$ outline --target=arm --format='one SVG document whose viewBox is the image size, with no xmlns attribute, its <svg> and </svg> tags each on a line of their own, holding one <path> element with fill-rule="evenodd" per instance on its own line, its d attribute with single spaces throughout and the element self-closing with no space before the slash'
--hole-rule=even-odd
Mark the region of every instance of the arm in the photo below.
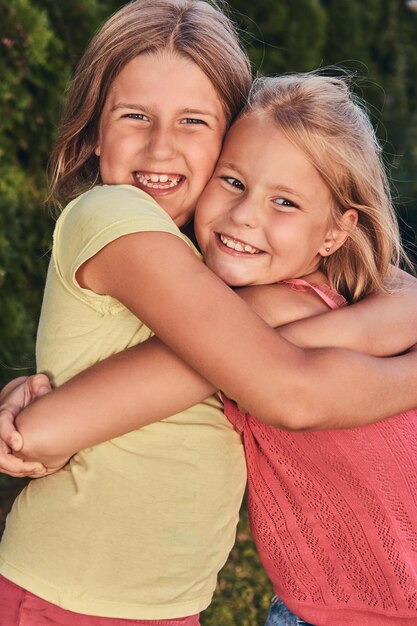
<svg viewBox="0 0 417 626">
<path fill-rule="evenodd" d="M 12 426 L 16 417 L 30 401 L 50 390 L 48 378 L 40 374 L 29 378 L 19 386 L 20 378 L 14 381 L 4 389 L 0 399 L 0 439 L 23 458 L 38 459 L 50 468 L 62 466 L 72 455 L 81 449 L 103 442 L 192 406 L 214 392 L 214 388 L 155 338 L 110 358 L 83 372 L 45 398 L 33 404 L 18 417 L 17 424 L 24 435 L 25 445 L 22 450 L 22 435 Z M 279 291 L 279 307 L 282 312 L 282 323 L 321 312 L 328 307 L 312 292 L 302 293 L 281 285 Z M 12 455 L 9 450 L 7 457 L 0 454 L 0 471 L 15 475 L 32 476 L 34 471 L 33 463 L 25 463 Z M 262 288 L 252 287 L 241 290 L 239 295 L 256 308 L 258 314 L 267 316 L 269 299 Z M 26 393 L 29 385 L 32 393 Z M 7 393 L 14 387 L 14 393 Z"/>
<path fill-rule="evenodd" d="M 172 350 L 201 375 L 265 421 L 286 428 L 302 428 L 356 425 L 363 422 L 364 413 L 370 422 L 417 404 L 413 373 L 408 370 L 404 360 L 377 360 L 361 354 L 338 350 L 322 350 L 304 351 L 284 340 L 270 328 L 231 290 L 201 263 L 183 241 L 168 234 L 148 232 L 128 235 L 113 241 L 83 265 L 77 277 L 80 283 L 96 292 L 109 294 L 123 303 L 152 330 Z M 395 396 L 389 391 L 391 387 L 397 389 Z"/>
<path fill-rule="evenodd" d="M 214 389 L 155 338 L 147 342 L 104 361 L 80 374 L 51 394 L 32 405 L 19 416 L 18 422 L 27 443 L 23 451 L 28 458 L 38 458 L 49 466 L 61 463 L 78 450 L 119 435 L 184 409 L 207 397 Z M 296 292 L 284 286 L 281 292 L 281 306 L 287 320 L 289 310 L 297 318 L 301 314 L 316 313 L 319 307 L 326 307 L 319 299 L 311 298 L 312 294 Z M 416 366 L 417 353 L 412 360 L 406 356 L 405 367 Z M 366 419 L 362 413 L 362 424 Z"/>
<path fill-rule="evenodd" d="M 155 337 L 145 342 L 107 359 L 86 370 L 45 396 L 38 399 L 21 411 L 16 420 L 16 425 L 23 438 L 24 444 L 17 454 L 23 459 L 40 461 L 48 468 L 61 467 L 72 455 L 80 450 L 116 437 L 184 410 L 205 399 L 215 391 L 214 387 L 182 361 Z M 1 463 L 1 472 L 5 466 Z"/>
<path fill-rule="evenodd" d="M 301 321 L 297 321 L 280 328 L 279 332 L 283 337 L 299 346 L 306 348 L 331 347 L 347 348 L 376 356 L 387 356 L 401 353 L 417 342 L 417 280 L 412 276 L 393 267 L 389 281 L 393 291 L 392 295 L 379 293 L 369 296 L 356 304 L 333 311 L 306 317 Z M 281 313 L 278 317 L 275 312 L 279 310 L 280 294 L 274 292 L 274 286 L 268 286 L 267 299 L 254 293 L 250 296 L 251 305 L 257 310 L 261 310 L 273 327 L 288 323 L 282 320 Z"/>
<path fill-rule="evenodd" d="M 49 468 L 60 467 L 77 451 L 113 438 L 185 409 L 204 399 L 215 391 L 214 387 L 183 362 L 155 337 L 146 342 L 103 361 L 81 373 L 54 391 L 46 398 L 32 404 L 18 416 L 17 425 L 24 436 L 25 445 L 23 449 L 17 448 L 22 458 L 39 459 Z M 279 301 L 283 322 L 325 310 L 327 306 L 311 292 L 304 293 L 282 286 Z M 256 288 L 246 288 L 239 294 L 250 303 L 251 292 L 256 292 L 256 304 L 261 310 L 263 301 L 268 299 Z M 19 435 L 8 421 L 6 430 L 0 426 L 0 436 L 11 446 L 11 436 Z M 24 408 L 21 395 L 16 395 L 13 402 L 16 408 L 21 402 L 20 411 Z M 7 467 L 0 458 L 0 470 L 7 471 Z M 15 408 L 13 415 L 18 413 Z"/>
<path fill-rule="evenodd" d="M 266 422 L 285 428 L 311 428 L 356 425 L 363 422 L 365 414 L 368 422 L 388 416 L 417 404 L 417 391 L 413 374 L 405 364 L 407 360 L 378 360 L 365 355 L 341 350 L 302 350 L 287 342 L 270 328 L 194 256 L 193 252 L 180 240 L 164 233 L 139 233 L 116 239 L 83 265 L 80 283 L 99 293 L 107 293 L 122 302 L 180 357 L 205 378 Z M 123 271 L 122 267 L 129 267 L 129 272 Z"/>
<path fill-rule="evenodd" d="M 292 288 L 286 284 L 278 283 L 267 285 L 252 286 L 237 289 L 236 293 L 272 328 L 284 327 L 284 325 L 295 326 L 295 322 L 318 316 L 326 319 L 326 314 L 330 309 L 313 290 L 300 291 Z M 304 347 L 305 342 L 304 333 L 299 333 L 301 336 L 298 344 L 298 338 L 289 339 L 292 343 Z M 317 338 L 314 345 L 305 347 L 325 347 L 325 341 L 321 346 Z M 336 347 L 347 347 L 336 344 Z"/>
</svg>

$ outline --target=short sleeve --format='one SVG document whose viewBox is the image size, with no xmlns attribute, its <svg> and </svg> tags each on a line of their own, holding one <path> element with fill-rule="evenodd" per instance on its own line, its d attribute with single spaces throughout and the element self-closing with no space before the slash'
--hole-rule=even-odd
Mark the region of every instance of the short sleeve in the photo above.
<svg viewBox="0 0 417 626">
<path fill-rule="evenodd" d="M 138 232 L 165 232 L 179 237 L 192 247 L 191 242 L 184 236 L 170 217 L 149 195 L 130 185 L 105 185 L 96 187 L 80 196 L 69 204 L 58 219 L 54 233 L 52 259 L 59 277 L 66 289 L 90 306 L 102 313 L 113 312 L 123 308 L 122 305 L 109 296 L 102 296 L 79 286 L 75 278 L 77 270 L 89 259 L 111 242 L 122 236 Z"/>
</svg>

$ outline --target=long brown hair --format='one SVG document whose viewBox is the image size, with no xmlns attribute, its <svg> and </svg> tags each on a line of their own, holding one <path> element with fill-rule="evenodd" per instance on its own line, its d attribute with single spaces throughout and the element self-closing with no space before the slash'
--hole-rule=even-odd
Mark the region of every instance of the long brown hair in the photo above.
<svg viewBox="0 0 417 626">
<path fill-rule="evenodd" d="M 351 229 L 345 243 L 331 255 L 322 258 L 321 268 L 329 280 L 330 284 L 352 302 L 361 298 L 377 289 L 387 291 L 383 281 L 391 264 L 398 265 L 400 259 L 408 260 L 402 248 L 397 220 L 393 206 L 386 172 L 381 156 L 381 149 L 366 110 L 349 88 L 348 79 L 332 77 L 313 73 L 280 76 L 256 80 L 244 114 L 266 112 L 291 142 L 301 149 L 320 174 L 332 193 L 333 201 L 331 218 L 336 227 L 342 228 L 341 217 L 346 210 L 353 208 L 358 212 L 358 224 Z"/>
<path fill-rule="evenodd" d="M 137 55 L 165 50 L 176 53 L 195 62 L 211 81 L 223 105 L 227 120 L 231 123 L 242 107 L 247 97 L 251 84 L 251 71 L 248 57 L 241 47 L 237 33 L 231 21 L 216 5 L 200 0 L 136 0 L 124 6 L 109 19 L 94 37 L 80 61 L 73 80 L 69 87 L 60 125 L 50 160 L 50 197 L 58 206 L 93 186 L 99 179 L 99 161 L 94 152 L 97 141 L 100 116 L 111 84 L 126 64 Z"/>
</svg>

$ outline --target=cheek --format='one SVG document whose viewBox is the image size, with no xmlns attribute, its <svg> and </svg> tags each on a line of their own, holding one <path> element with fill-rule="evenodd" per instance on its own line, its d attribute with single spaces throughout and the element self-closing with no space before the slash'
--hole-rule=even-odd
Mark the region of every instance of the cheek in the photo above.
<svg viewBox="0 0 417 626">
<path fill-rule="evenodd" d="M 207 224 L 203 218 L 204 216 L 201 211 L 198 210 L 195 215 L 194 225 L 194 229 L 197 240 L 203 255 L 206 251 L 206 247 L 209 237 Z"/>
<path fill-rule="evenodd" d="M 114 155 L 113 151 L 109 151 L 105 143 L 100 143 L 99 168 L 101 177 L 104 182 L 110 182 L 111 184 L 111 179 L 114 174 Z"/>
<path fill-rule="evenodd" d="M 216 220 L 215 211 L 213 211 L 213 206 L 216 206 L 213 196 L 205 191 L 203 195 L 203 200 L 199 202 L 195 218 L 195 230 L 198 241 L 203 253 L 207 253 L 207 247 L 214 244 L 212 236 L 215 229 Z"/>
<path fill-rule="evenodd" d="M 194 161 L 194 167 L 198 168 L 201 174 L 207 177 L 206 183 L 212 175 L 221 152 L 223 135 L 220 135 L 215 138 L 211 138 L 210 142 L 205 142 L 199 143 L 198 148 L 197 148 L 193 157 Z"/>
<path fill-rule="evenodd" d="M 218 215 L 221 204 L 220 200 L 215 193 L 211 193 L 210 184 L 204 191 L 198 203 L 196 214 L 196 228 L 206 240 L 213 231 L 214 227 L 218 220 Z"/>
</svg>

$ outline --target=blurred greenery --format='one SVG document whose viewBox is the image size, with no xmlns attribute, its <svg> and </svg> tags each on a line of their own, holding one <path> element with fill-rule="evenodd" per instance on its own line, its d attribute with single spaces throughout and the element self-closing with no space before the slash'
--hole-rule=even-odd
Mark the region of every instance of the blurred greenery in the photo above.
<svg viewBox="0 0 417 626">
<path fill-rule="evenodd" d="M 262 567 L 253 541 L 249 529 L 246 499 L 242 505 L 236 543 L 225 566 L 220 574 L 215 595 L 211 605 L 201 616 L 201 626 L 262 626 L 265 622 L 273 594 L 272 587 Z"/>
<path fill-rule="evenodd" d="M 115 0 L 0 0 L 0 232 L 0 385 L 19 373 L 30 373 L 34 366 L 34 341 L 53 225 L 44 201 L 46 194 L 45 169 L 67 82 L 88 40 L 106 17 L 124 3 Z M 417 216 L 417 14 L 401 0 L 258 0 L 231 0 L 231 13 L 242 30 L 242 36 L 257 72 L 262 74 L 309 70 L 333 64 L 356 73 L 358 94 L 369 102 L 369 110 L 382 143 L 398 211 L 403 221 L 403 232 L 409 245 L 416 244 Z M 249 535 L 246 515 L 243 511 L 236 546 L 222 573 L 214 602 L 203 618 L 204 626 L 256 626 L 264 622 L 271 592 Z M 21 482 L 0 477 L 0 522 L 4 517 Z"/>
</svg>

